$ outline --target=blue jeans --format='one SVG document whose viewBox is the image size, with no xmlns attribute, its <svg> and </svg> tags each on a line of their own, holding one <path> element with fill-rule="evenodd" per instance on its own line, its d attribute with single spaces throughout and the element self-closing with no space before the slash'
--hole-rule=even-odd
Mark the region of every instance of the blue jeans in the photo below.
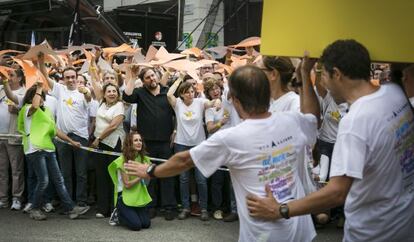
<svg viewBox="0 0 414 242">
<path fill-rule="evenodd" d="M 150 227 L 151 223 L 150 217 L 149 214 L 147 207 L 133 207 L 125 205 L 122 200 L 122 196 L 120 196 L 119 195 L 117 204 L 118 212 L 118 218 L 121 225 L 126 227 L 131 230 L 137 231 L 141 229 L 145 229 Z"/>
<path fill-rule="evenodd" d="M 195 179 L 197 184 L 197 187 L 199 195 L 200 205 L 201 209 L 207 209 L 208 197 L 207 178 L 203 176 L 203 174 L 197 169 L 199 168 L 194 168 Z M 184 208 L 189 209 L 190 207 L 190 200 L 189 183 L 190 173 L 192 169 L 189 170 L 181 173 L 180 176 L 180 185 L 181 199 L 183 207 Z M 176 153 L 187 150 L 191 149 L 193 147 L 177 144 L 175 144 L 174 147 Z"/>
<path fill-rule="evenodd" d="M 55 152 L 47 152 L 42 150 L 26 155 L 28 162 L 32 163 L 34 172 L 37 179 L 37 183 L 33 195 L 33 208 L 40 208 L 44 194 L 49 183 L 49 179 L 50 177 L 55 187 L 61 201 L 66 211 L 72 210 L 75 205 L 70 197 L 66 188 L 64 184 L 64 181 L 58 165 Z"/>
<path fill-rule="evenodd" d="M 33 203 L 33 197 L 35 189 L 37 184 L 37 180 L 33 165 L 27 157 L 26 161 L 27 175 L 26 177 L 27 189 L 28 203 Z M 49 184 L 45 191 L 43 199 L 44 203 L 49 203 L 52 201 L 54 192 L 52 183 L 49 183 Z"/>
</svg>

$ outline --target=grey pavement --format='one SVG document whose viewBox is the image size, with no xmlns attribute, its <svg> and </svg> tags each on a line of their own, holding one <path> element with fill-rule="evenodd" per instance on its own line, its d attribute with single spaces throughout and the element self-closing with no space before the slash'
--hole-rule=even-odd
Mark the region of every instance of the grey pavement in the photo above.
<svg viewBox="0 0 414 242">
<path fill-rule="evenodd" d="M 152 224 L 150 229 L 138 231 L 130 231 L 122 227 L 116 226 L 110 226 L 107 219 L 95 219 L 93 211 L 89 212 L 81 218 L 76 220 L 70 220 L 67 216 L 54 213 L 49 213 L 47 221 L 35 221 L 29 218 L 29 214 L 24 214 L 20 211 L 10 211 L 10 209 L 0 209 L 0 241 L 14 242 L 21 241 L 151 241 L 168 242 L 181 241 L 179 242 L 194 241 L 212 242 L 219 241 L 237 241 L 238 237 L 239 226 L 238 222 L 228 223 L 211 219 L 210 221 L 204 222 L 195 217 L 184 220 L 165 221 L 162 217 L 157 217 L 152 220 Z M 343 234 L 332 224 L 326 228 L 317 230 L 318 235 L 314 241 L 319 242 L 334 242 L 341 241 Z"/>
</svg>

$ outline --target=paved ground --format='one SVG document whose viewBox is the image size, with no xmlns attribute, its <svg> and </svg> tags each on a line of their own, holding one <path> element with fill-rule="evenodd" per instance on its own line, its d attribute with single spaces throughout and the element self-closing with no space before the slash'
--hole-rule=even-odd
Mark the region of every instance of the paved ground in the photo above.
<svg viewBox="0 0 414 242">
<path fill-rule="evenodd" d="M 21 241 L 128 241 L 172 242 L 177 241 L 183 242 L 188 241 L 200 241 L 207 242 L 224 241 L 226 242 L 237 241 L 238 235 L 238 222 L 226 223 L 219 221 L 211 220 L 207 222 L 203 222 L 194 217 L 188 219 L 183 221 L 176 220 L 172 221 L 166 221 L 161 217 L 157 217 L 153 219 L 151 228 L 137 232 L 129 231 L 121 227 L 115 227 L 109 226 L 106 219 L 95 219 L 92 212 L 88 212 L 82 219 L 74 220 L 69 220 L 66 216 L 53 213 L 49 215 L 48 220 L 39 222 L 31 220 L 28 215 L 21 212 L 11 211 L 8 209 L 0 209 L 0 241 L 14 242 Z M 332 242 L 341 241 L 342 237 L 342 232 L 334 227 L 334 224 L 328 227 L 317 231 L 318 235 L 314 241 L 319 242 Z"/>
</svg>

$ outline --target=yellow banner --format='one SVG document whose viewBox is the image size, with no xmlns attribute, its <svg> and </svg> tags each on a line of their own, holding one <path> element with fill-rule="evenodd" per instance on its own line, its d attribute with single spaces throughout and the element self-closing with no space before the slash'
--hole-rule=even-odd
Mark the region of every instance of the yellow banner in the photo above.
<svg viewBox="0 0 414 242">
<path fill-rule="evenodd" d="M 336 40 L 341 39 L 354 39 L 367 47 L 373 61 L 396 62 L 414 62 L 414 1 L 408 0 L 318 0 L 264 0 L 261 39 L 261 53 L 267 55 L 273 55 L 297 57 L 302 56 L 305 50 L 309 50 L 312 57 L 319 57 L 326 46 Z"/>
</svg>

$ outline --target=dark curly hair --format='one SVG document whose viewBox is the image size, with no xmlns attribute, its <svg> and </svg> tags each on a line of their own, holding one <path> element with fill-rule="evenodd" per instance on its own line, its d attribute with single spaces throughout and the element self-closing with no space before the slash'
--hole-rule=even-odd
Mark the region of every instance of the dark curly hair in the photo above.
<svg viewBox="0 0 414 242">
<path fill-rule="evenodd" d="M 370 82 L 371 61 L 369 53 L 367 49 L 360 43 L 352 39 L 346 40 L 338 40 L 334 42 L 325 48 L 320 59 L 320 61 L 331 77 L 334 72 L 335 67 L 341 71 L 344 75 L 351 79 L 363 79 Z"/>
</svg>

